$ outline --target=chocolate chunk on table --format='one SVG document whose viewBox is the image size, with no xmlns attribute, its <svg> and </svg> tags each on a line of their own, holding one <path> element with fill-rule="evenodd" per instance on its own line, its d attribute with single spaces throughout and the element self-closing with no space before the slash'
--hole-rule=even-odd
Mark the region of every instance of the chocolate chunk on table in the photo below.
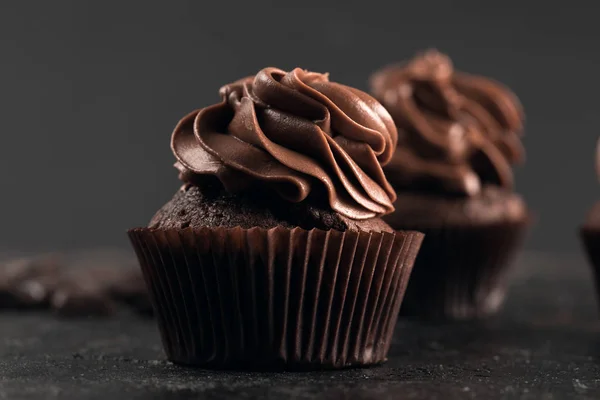
<svg viewBox="0 0 600 400">
<path fill-rule="evenodd" d="M 152 315 L 152 310 L 143 277 L 133 257 L 107 250 L 97 250 L 70 254 L 53 254 L 14 258 L 0 262 L 0 309 L 19 309 L 42 308 L 54 311 L 57 315 L 65 317 L 98 316 L 111 316 L 125 306 L 142 315 Z"/>
<path fill-rule="evenodd" d="M 47 306 L 54 286 L 59 276 L 62 263 L 61 257 L 55 254 L 32 257 L 22 257 L 8 260 L 4 262 L 0 262 L 0 308 L 25 308 L 42 307 Z"/>
</svg>

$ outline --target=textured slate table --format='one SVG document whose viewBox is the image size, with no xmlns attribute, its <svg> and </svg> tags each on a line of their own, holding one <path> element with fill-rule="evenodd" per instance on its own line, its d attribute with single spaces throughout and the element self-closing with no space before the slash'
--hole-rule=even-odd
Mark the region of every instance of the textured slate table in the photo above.
<svg viewBox="0 0 600 400">
<path fill-rule="evenodd" d="M 165 361 L 154 322 L 129 315 L 107 320 L 60 321 L 43 314 L 0 314 L 0 399 L 41 399 L 64 398 L 93 399 L 261 399 L 400 399 L 423 398 L 531 399 L 600 398 L 600 328 L 590 271 L 583 257 L 570 258 L 539 254 L 525 254 L 517 262 L 512 275 L 513 284 L 504 310 L 495 318 L 479 323 L 423 323 L 402 320 L 398 325 L 388 364 L 379 367 L 332 372 L 300 373 L 277 373 L 218 372 L 181 368 Z"/>
</svg>

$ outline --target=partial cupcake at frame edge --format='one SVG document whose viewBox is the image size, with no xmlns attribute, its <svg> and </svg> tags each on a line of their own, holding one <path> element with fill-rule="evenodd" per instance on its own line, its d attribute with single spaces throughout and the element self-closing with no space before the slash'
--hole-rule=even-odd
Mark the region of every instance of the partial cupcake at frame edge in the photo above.
<svg viewBox="0 0 600 400">
<path fill-rule="evenodd" d="M 585 220 L 580 229 L 580 234 L 587 257 L 592 267 L 598 299 L 600 300 L 600 201 L 597 201 L 588 212 Z M 598 138 L 596 146 L 595 163 L 596 174 L 599 180 L 600 178 L 600 138 Z"/>
<path fill-rule="evenodd" d="M 423 235 L 414 231 L 395 231 L 379 217 L 391 212 L 397 195 L 382 171 L 396 149 L 397 131 L 392 118 L 379 102 L 362 91 L 330 81 L 328 75 L 296 69 L 289 72 L 267 67 L 256 74 L 220 88 L 221 102 L 187 114 L 176 127 L 171 142 L 182 187 L 153 217 L 148 227 L 128 231 L 149 287 L 167 357 L 175 363 L 216 368 L 283 369 L 325 369 L 378 364 L 386 360 L 401 302 Z"/>
<path fill-rule="evenodd" d="M 525 154 L 521 139 L 524 117 L 521 105 L 515 94 L 503 85 L 488 78 L 457 71 L 449 57 L 436 50 L 428 50 L 418 54 L 410 61 L 385 67 L 374 73 L 370 79 L 371 92 L 389 111 L 397 125 L 399 136 L 397 151 L 383 170 L 398 193 L 394 212 L 383 218 L 394 228 L 418 230 L 425 233 L 425 239 L 414 268 L 402 308 L 402 314 L 427 318 L 469 319 L 484 317 L 494 313 L 501 307 L 506 291 L 506 273 L 511 260 L 531 222 L 531 214 L 521 196 L 514 192 L 513 165 L 523 162 Z"/>
</svg>

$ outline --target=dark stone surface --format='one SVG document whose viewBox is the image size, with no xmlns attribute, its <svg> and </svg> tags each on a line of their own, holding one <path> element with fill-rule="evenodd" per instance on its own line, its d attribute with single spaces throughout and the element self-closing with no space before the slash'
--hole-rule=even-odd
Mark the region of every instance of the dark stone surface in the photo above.
<svg viewBox="0 0 600 400">
<path fill-rule="evenodd" d="M 380 367 L 331 372 L 293 373 L 263 373 L 207 371 L 178 367 L 165 361 L 154 322 L 127 315 L 105 320 L 66 321 L 40 314 L 0 314 L 0 399 L 41 399 L 64 398 L 93 399 L 261 399 L 410 399 L 414 398 L 441 399 L 533 399 L 600 398 L 600 328 L 590 270 L 583 259 L 529 253 L 520 258 L 513 274 L 513 284 L 504 310 L 496 317 L 480 323 L 424 323 L 403 320 L 399 323 L 388 363 Z"/>
</svg>

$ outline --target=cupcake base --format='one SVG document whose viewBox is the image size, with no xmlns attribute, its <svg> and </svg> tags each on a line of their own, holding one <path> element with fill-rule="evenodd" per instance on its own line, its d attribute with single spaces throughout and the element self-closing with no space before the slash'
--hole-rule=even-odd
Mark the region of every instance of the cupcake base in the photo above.
<svg viewBox="0 0 600 400">
<path fill-rule="evenodd" d="M 372 365 L 385 361 L 401 302 L 423 235 L 416 232 L 380 233 L 376 232 L 290 229 L 278 227 L 270 229 L 258 228 L 244 229 L 240 228 L 160 229 L 141 228 L 129 230 L 129 236 L 137 254 L 150 291 L 167 357 L 175 363 L 222 369 L 324 369 Z"/>
<path fill-rule="evenodd" d="M 531 221 L 527 218 L 521 221 L 507 222 L 475 226 L 453 227 L 448 226 L 443 229 L 430 229 L 422 230 L 425 234 L 423 245 L 416 262 L 401 310 L 401 315 L 433 319 L 445 319 L 462 320 L 486 317 L 496 312 L 503 303 L 507 285 L 506 278 L 509 264 Z"/>
<path fill-rule="evenodd" d="M 581 236 L 587 256 L 593 269 L 593 273 L 598 300 L 600 301 L 600 229 L 589 226 L 583 226 L 580 231 Z"/>
</svg>

